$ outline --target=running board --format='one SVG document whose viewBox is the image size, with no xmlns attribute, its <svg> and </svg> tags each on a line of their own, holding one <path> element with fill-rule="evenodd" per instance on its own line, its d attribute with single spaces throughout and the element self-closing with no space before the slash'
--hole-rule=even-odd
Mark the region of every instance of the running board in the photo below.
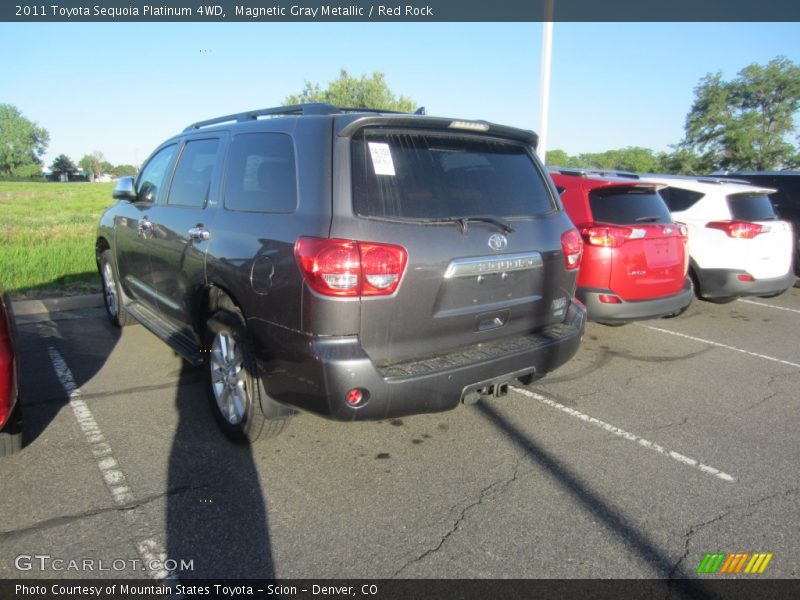
<svg viewBox="0 0 800 600">
<path fill-rule="evenodd" d="M 133 301 L 124 306 L 124 309 L 140 323 L 170 346 L 174 351 L 195 366 L 202 364 L 204 360 L 202 350 L 192 335 L 180 329 L 163 317 L 148 307 L 137 301 Z"/>
</svg>

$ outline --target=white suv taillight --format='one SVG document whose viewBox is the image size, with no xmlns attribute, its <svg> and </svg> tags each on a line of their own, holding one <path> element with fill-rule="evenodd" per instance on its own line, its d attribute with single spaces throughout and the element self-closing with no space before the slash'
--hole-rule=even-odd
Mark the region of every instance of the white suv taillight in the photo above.
<svg viewBox="0 0 800 600">
<path fill-rule="evenodd" d="M 768 232 L 770 228 L 759 224 L 740 220 L 725 220 L 723 221 L 716 221 L 707 223 L 706 227 L 724 231 L 728 237 L 742 239 L 751 239 L 762 233 Z"/>
<path fill-rule="evenodd" d="M 295 244 L 295 256 L 305 279 L 311 288 L 324 295 L 350 297 L 391 295 L 397 288 L 404 272 L 407 260 L 407 252 L 403 247 L 387 244 L 337 239 L 302 237 Z"/>
<path fill-rule="evenodd" d="M 568 270 L 577 269 L 580 265 L 581 258 L 583 250 L 583 241 L 577 229 L 573 228 L 562 233 L 561 238 L 561 242 L 564 255 L 565 265 Z"/>
</svg>

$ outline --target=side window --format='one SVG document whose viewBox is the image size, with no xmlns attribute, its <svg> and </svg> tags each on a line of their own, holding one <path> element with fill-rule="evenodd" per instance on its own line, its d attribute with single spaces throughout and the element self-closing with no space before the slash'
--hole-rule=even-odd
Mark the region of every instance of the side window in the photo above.
<svg viewBox="0 0 800 600">
<path fill-rule="evenodd" d="M 195 207 L 203 207 L 208 197 L 210 184 L 219 144 L 219 139 L 204 139 L 187 142 L 180 156 L 168 197 L 167 204 Z"/>
<path fill-rule="evenodd" d="M 227 210 L 269 213 L 293 213 L 297 205 L 296 171 L 293 141 L 288 135 L 277 133 L 251 133 L 237 135 L 231 144 L 227 164 L 227 170 L 224 186 L 224 205 Z"/>
<path fill-rule="evenodd" d="M 661 195 L 671 212 L 680 212 L 688 209 L 704 196 L 703 193 L 671 186 L 666 188 L 659 190 L 659 194 Z"/>
<path fill-rule="evenodd" d="M 138 201 L 155 202 L 158 198 L 162 191 L 163 186 L 166 181 L 167 171 L 171 163 L 177 149 L 177 145 L 171 145 L 162 149 L 153 156 L 148 162 L 140 174 L 138 179 L 136 189 Z"/>
</svg>

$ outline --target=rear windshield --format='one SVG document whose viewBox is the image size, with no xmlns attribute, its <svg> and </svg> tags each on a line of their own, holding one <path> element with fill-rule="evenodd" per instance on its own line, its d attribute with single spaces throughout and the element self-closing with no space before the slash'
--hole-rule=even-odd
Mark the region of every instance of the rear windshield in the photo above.
<svg viewBox="0 0 800 600">
<path fill-rule="evenodd" d="M 768 197 L 763 195 L 741 194 L 727 196 L 727 199 L 730 210 L 733 219 L 749 221 L 756 221 L 775 220 L 777 217 L 771 202 Z"/>
<path fill-rule="evenodd" d="M 367 130 L 357 135 L 352 142 L 353 176 L 353 201 L 356 214 L 369 217 L 394 217 L 406 219 L 429 219 L 472 216 L 527 217 L 547 214 L 556 208 L 543 177 L 524 145 L 473 136 L 457 136 L 431 133 L 371 131 Z"/>
<path fill-rule="evenodd" d="M 670 186 L 659 190 L 659 194 L 661 195 L 671 212 L 677 212 L 687 210 L 693 206 L 698 200 L 704 197 L 704 193 Z"/>
<path fill-rule="evenodd" d="M 590 193 L 589 198 L 594 222 L 625 225 L 655 223 L 671 223 L 672 221 L 669 210 L 660 195 L 652 189 L 642 188 L 614 188 L 594 190 Z"/>
</svg>

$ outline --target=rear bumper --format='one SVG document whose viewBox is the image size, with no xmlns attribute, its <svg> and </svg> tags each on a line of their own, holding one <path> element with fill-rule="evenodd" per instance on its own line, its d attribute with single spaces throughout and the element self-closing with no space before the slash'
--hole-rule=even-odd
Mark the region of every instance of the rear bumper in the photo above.
<svg viewBox="0 0 800 600">
<path fill-rule="evenodd" d="M 674 295 L 652 299 L 633 301 L 623 301 L 618 304 L 602 303 L 599 298 L 601 294 L 615 294 L 609 290 L 583 289 L 579 288 L 575 295 L 587 306 L 588 316 L 590 321 L 617 323 L 657 318 L 678 313 L 688 306 L 692 299 L 693 293 L 689 279 L 687 278 L 681 291 Z"/>
<path fill-rule="evenodd" d="M 757 279 L 753 281 L 742 281 L 738 279 L 738 275 L 746 275 L 747 271 L 727 269 L 695 269 L 699 281 L 700 293 L 704 298 L 727 298 L 776 294 L 786 290 L 794 285 L 796 277 L 793 269 L 781 277 L 762 279 Z"/>
<path fill-rule="evenodd" d="M 262 379 L 271 397 L 280 403 L 325 417 L 341 421 L 376 420 L 414 414 L 440 412 L 455 408 L 462 399 L 473 400 L 476 391 L 488 389 L 527 374 L 542 375 L 566 363 L 577 351 L 585 328 L 586 310 L 574 301 L 569 307 L 565 321 L 538 332 L 511 337 L 458 350 L 450 353 L 378 368 L 365 353 L 356 336 L 321 338 L 278 329 L 256 319 L 249 323 L 257 346 Z M 369 400 L 354 408 L 346 402 L 347 393 L 358 388 Z"/>
</svg>

